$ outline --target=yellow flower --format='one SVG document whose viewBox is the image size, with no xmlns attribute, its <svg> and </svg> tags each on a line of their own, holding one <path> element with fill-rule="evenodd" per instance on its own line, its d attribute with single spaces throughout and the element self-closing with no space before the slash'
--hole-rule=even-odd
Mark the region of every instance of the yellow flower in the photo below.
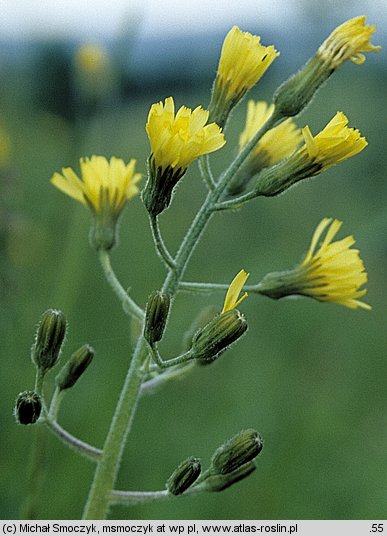
<svg viewBox="0 0 387 536">
<path fill-rule="evenodd" d="M 259 292 L 270 297 L 278 299 L 290 295 L 302 295 L 311 297 L 322 302 L 332 302 L 351 308 L 372 309 L 369 305 L 358 300 L 366 294 L 366 289 L 360 289 L 367 281 L 367 274 L 357 249 L 350 249 L 355 242 L 353 237 L 349 236 L 337 241 L 333 241 L 342 224 L 338 219 L 324 218 L 319 224 L 314 232 L 309 250 L 300 265 L 290 271 L 268 274 L 259 286 Z M 319 242 L 326 228 L 327 231 L 323 240 Z"/>
<path fill-rule="evenodd" d="M 313 137 L 307 125 L 302 131 L 305 143 L 305 148 L 300 150 L 306 150 L 310 159 L 321 164 L 323 170 L 346 159 L 357 154 L 365 148 L 368 144 L 365 138 L 360 136 L 360 132 L 356 129 L 348 127 L 348 119 L 342 112 L 338 112 L 320 133 Z"/>
<path fill-rule="evenodd" d="M 136 195 L 139 191 L 137 184 L 141 178 L 141 174 L 135 172 L 136 161 L 133 159 L 126 165 L 122 159 L 112 157 L 109 162 L 104 156 L 94 156 L 80 159 L 81 180 L 71 167 L 61 169 L 63 174 L 55 173 L 50 181 L 60 190 L 90 209 L 95 218 L 91 239 L 94 246 L 98 249 L 110 249 L 116 242 L 116 225 L 119 217 L 127 201 Z"/>
<path fill-rule="evenodd" d="M 209 113 L 200 106 L 193 110 L 183 106 L 175 113 L 174 99 L 170 97 L 165 100 L 165 105 L 161 102 L 152 105 L 148 117 L 146 128 L 151 147 L 152 157 L 156 166 L 164 170 L 170 167 L 176 170 L 185 170 L 191 162 L 201 156 L 218 150 L 226 143 L 220 128 L 214 123 L 206 125 Z"/>
<path fill-rule="evenodd" d="M 78 69 L 86 73 L 99 73 L 103 72 L 106 68 L 108 64 L 108 55 L 105 49 L 101 45 L 89 43 L 80 46 L 77 50 L 75 56 L 75 63 Z"/>
<path fill-rule="evenodd" d="M 231 110 L 250 88 L 254 86 L 274 60 L 279 54 L 273 46 L 263 46 L 260 42 L 260 37 L 242 31 L 235 25 L 229 32 L 224 40 L 212 97 L 210 107 L 211 118 L 223 127 Z"/>
<path fill-rule="evenodd" d="M 235 277 L 231 283 L 227 292 L 221 314 L 234 309 L 249 295 L 246 291 L 240 298 L 239 296 L 246 281 L 249 276 L 249 274 L 242 269 Z"/>
<path fill-rule="evenodd" d="M 112 157 L 109 162 L 104 156 L 93 156 L 90 158 L 81 158 L 80 163 L 82 181 L 76 174 L 71 167 L 62 169 L 62 175 L 56 172 L 50 181 L 59 189 L 66 194 L 90 208 L 93 212 L 98 213 L 104 210 L 108 204 L 110 210 L 116 213 L 121 211 L 125 205 L 127 200 L 135 196 L 139 191 L 137 184 L 141 178 L 141 174 L 135 172 L 135 168 L 136 160 L 133 159 L 126 165 L 122 159 Z"/>
<path fill-rule="evenodd" d="M 268 170 L 263 170 L 257 181 L 257 192 L 262 195 L 276 195 L 282 192 L 300 180 L 317 175 L 326 169 L 347 159 L 363 150 L 368 144 L 364 137 L 361 137 L 360 132 L 356 129 L 348 127 L 348 119 L 342 112 L 338 112 L 320 133 L 313 137 L 308 126 L 304 127 L 302 131 L 305 143 L 289 157 Z"/>
<path fill-rule="evenodd" d="M 302 140 L 302 136 L 301 131 L 291 119 L 288 119 L 264 134 L 252 152 L 252 156 L 256 163 L 255 167 L 262 168 L 276 163 L 292 154 Z M 257 101 L 249 100 L 248 103 L 245 128 L 239 138 L 239 149 L 241 150 L 267 121 L 274 112 L 274 104 L 269 105 L 263 101 Z"/>
<path fill-rule="evenodd" d="M 229 100 L 237 96 L 239 98 L 254 86 L 274 60 L 279 54 L 272 45 L 267 47 L 260 44 L 260 36 L 255 36 L 247 32 L 243 32 L 235 25 L 227 35 L 223 43 L 216 82 L 216 86 L 220 86 L 222 92 L 226 92 L 225 98 Z"/>
<path fill-rule="evenodd" d="M 382 47 L 372 45 L 370 40 L 375 30 L 375 25 L 369 26 L 365 24 L 366 19 L 365 16 L 358 16 L 347 21 L 335 29 L 319 48 L 317 54 L 322 60 L 329 63 L 331 68 L 335 69 L 342 65 L 346 60 L 350 60 L 358 64 L 362 64 L 365 60 L 364 52 L 374 52 L 379 51 Z"/>
<path fill-rule="evenodd" d="M 169 206 L 174 188 L 185 173 L 188 166 L 191 162 L 201 156 L 215 151 L 221 148 L 226 142 L 219 126 L 214 123 L 206 124 L 210 113 L 199 106 L 193 110 L 183 106 L 175 113 L 174 99 L 170 97 L 165 100 L 165 105 L 161 102 L 152 105 L 148 117 L 146 128 L 151 147 L 151 153 L 149 161 L 149 174 L 148 181 L 142 195 L 144 204 L 149 213 L 155 217 Z"/>
<path fill-rule="evenodd" d="M 366 289 L 359 290 L 367 281 L 367 274 L 357 249 L 350 249 L 355 242 L 352 236 L 333 242 L 334 238 L 343 223 L 336 219 L 324 218 L 317 227 L 312 238 L 310 247 L 300 266 L 300 270 L 303 274 L 305 286 L 302 290 L 302 294 L 310 296 L 320 301 L 334 302 L 352 308 L 372 309 L 369 305 L 357 300 L 366 294 Z M 325 237 L 318 247 L 318 243 L 324 231 L 328 227 Z"/>
</svg>

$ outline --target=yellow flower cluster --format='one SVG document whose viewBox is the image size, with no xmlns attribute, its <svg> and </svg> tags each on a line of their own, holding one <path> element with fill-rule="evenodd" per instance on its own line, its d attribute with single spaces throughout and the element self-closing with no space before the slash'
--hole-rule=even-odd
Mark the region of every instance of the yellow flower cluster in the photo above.
<svg viewBox="0 0 387 536">
<path fill-rule="evenodd" d="M 346 60 L 350 60 L 358 64 L 362 64 L 365 60 L 364 52 L 374 52 L 379 51 L 382 47 L 372 45 L 370 40 L 375 30 L 375 25 L 369 26 L 365 24 L 366 19 L 365 16 L 358 16 L 347 21 L 335 29 L 319 48 L 317 54 L 322 60 L 330 64 L 331 68 L 335 69 L 342 65 Z"/>
<path fill-rule="evenodd" d="M 324 218 L 317 227 L 312 238 L 310 247 L 299 268 L 300 274 L 300 287 L 298 293 L 314 298 L 319 301 L 334 302 L 350 308 L 372 309 L 369 305 L 358 300 L 367 293 L 365 289 L 359 290 L 367 281 L 367 274 L 357 249 L 350 249 L 355 242 L 352 236 L 333 242 L 334 238 L 343 223 L 336 219 Z M 325 237 L 320 245 L 317 244 L 326 228 L 327 230 Z"/>
<path fill-rule="evenodd" d="M 141 174 L 135 172 L 136 160 L 132 159 L 127 165 L 122 159 L 112 157 L 109 162 L 104 156 L 93 156 L 89 158 L 80 159 L 81 180 L 71 167 L 61 169 L 63 174 L 55 173 L 50 181 L 60 190 L 89 208 L 97 215 L 107 210 L 117 217 L 124 207 L 127 200 L 135 196 L 139 191 L 137 184 L 141 178 Z"/>
<path fill-rule="evenodd" d="M 264 167 L 273 165 L 292 154 L 302 140 L 301 130 L 297 126 L 291 119 L 287 119 L 279 125 L 270 130 L 263 135 L 252 152 L 250 158 L 254 160 L 256 172 Z M 248 100 L 245 130 L 240 134 L 239 141 L 239 149 L 241 150 L 267 121 L 272 115 L 274 111 L 274 104 L 269 105 L 263 101 L 258 101 Z"/>
<path fill-rule="evenodd" d="M 306 153 L 311 161 L 316 162 L 321 165 L 320 171 L 347 159 L 348 158 L 355 155 L 364 149 L 368 144 L 365 138 L 360 136 L 360 132 L 356 129 L 348 127 L 348 119 L 342 112 L 338 112 L 320 133 L 313 137 L 308 126 L 304 127 L 302 131 L 304 137 L 305 145 L 299 150 Z"/>
</svg>

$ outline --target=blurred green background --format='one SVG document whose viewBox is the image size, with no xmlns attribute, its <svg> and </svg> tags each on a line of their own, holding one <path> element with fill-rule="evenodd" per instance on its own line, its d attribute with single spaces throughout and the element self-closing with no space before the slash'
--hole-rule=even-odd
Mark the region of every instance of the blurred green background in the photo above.
<svg viewBox="0 0 387 536">
<path fill-rule="evenodd" d="M 217 214 L 195 253 L 185 279 L 228 283 L 242 267 L 251 273 L 250 282 L 258 281 L 266 272 L 291 268 L 307 249 L 315 226 L 325 215 L 345 221 L 340 236 L 354 235 L 369 274 L 367 301 L 374 307 L 371 313 L 303 299 L 276 302 L 251 295 L 241 306 L 249 321 L 249 334 L 212 366 L 196 369 L 191 375 L 141 400 L 119 476 L 118 488 L 136 490 L 159 490 L 179 462 L 190 455 L 200 456 L 205 466 L 218 445 L 244 428 L 257 428 L 266 444 L 254 475 L 224 492 L 177 499 L 166 503 L 112 509 L 111 518 L 152 519 L 385 519 L 387 494 L 386 359 L 387 236 L 386 183 L 386 60 L 384 51 L 368 57 L 364 66 L 346 65 L 330 79 L 297 122 L 317 132 L 341 109 L 369 141 L 369 147 L 358 156 L 277 198 L 255 200 L 239 212 Z M 137 159 L 139 171 L 144 172 L 149 149 L 144 127 L 150 104 L 173 94 L 177 105 L 207 105 L 223 32 L 216 34 L 202 55 L 203 64 L 192 62 L 192 68 L 171 58 L 167 77 L 142 63 L 142 69 L 126 65 L 122 38 L 110 47 L 105 74 L 81 81 L 73 59 L 78 43 L 48 39 L 32 41 L 22 53 L 9 54 L 0 66 L 0 124 L 9 139 L 10 155 L 2 163 L 0 207 L 1 344 L 2 354 L 0 410 L 0 515 L 4 520 L 27 516 L 39 519 L 75 519 L 81 517 L 95 465 L 75 455 L 44 429 L 16 425 L 11 411 L 17 392 L 34 387 L 34 372 L 29 355 L 36 324 L 42 312 L 50 307 L 63 309 L 70 327 L 62 360 L 86 341 L 96 349 L 96 359 L 80 382 L 66 395 L 59 421 L 68 431 L 101 448 L 131 356 L 130 323 L 104 280 L 94 252 L 88 245 L 89 214 L 50 185 L 50 175 L 68 165 L 76 168 L 80 156 L 95 154 Z M 119 278 L 141 305 L 150 292 L 161 286 L 165 272 L 154 251 L 145 211 L 139 198 L 129 203 L 120 226 L 120 244 L 111 256 Z M 268 100 L 279 83 L 304 63 L 335 24 L 360 13 L 351 9 L 327 14 L 320 8 L 307 14 L 309 23 L 281 32 L 279 28 L 242 27 L 260 34 L 265 45 L 273 42 L 282 54 L 249 96 Z M 172 207 L 161 218 L 162 231 L 171 251 L 175 251 L 206 192 L 194 163 L 177 191 Z M 162 350 L 166 357 L 181 351 L 182 336 L 198 312 L 210 302 L 221 309 L 224 295 L 196 296 L 178 295 Z M 232 158 L 245 115 L 245 102 L 235 112 L 226 134 L 228 144 L 212 158 L 214 170 L 221 170 Z M 136 46 L 135 36 L 128 31 L 127 54 Z M 385 36 L 382 26 L 372 41 L 378 45 Z M 30 466 L 35 444 L 38 464 L 33 472 Z M 180 38 L 188 50 L 198 49 L 187 39 Z"/>
</svg>

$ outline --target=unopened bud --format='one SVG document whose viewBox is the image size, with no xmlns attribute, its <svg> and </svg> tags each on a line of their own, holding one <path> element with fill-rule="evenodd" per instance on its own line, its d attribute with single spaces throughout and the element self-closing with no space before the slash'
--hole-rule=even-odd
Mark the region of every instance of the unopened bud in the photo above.
<svg viewBox="0 0 387 536">
<path fill-rule="evenodd" d="M 197 479 L 201 472 L 201 467 L 200 460 L 196 458 L 191 457 L 181 463 L 177 468 L 172 474 L 166 483 L 166 487 L 171 494 L 176 495 L 180 495 L 186 491 Z"/>
<path fill-rule="evenodd" d="M 41 400 L 38 394 L 34 391 L 24 391 L 18 395 L 15 405 L 14 412 L 17 422 L 24 425 L 33 424 L 38 420 L 41 413 L 42 405 Z"/>
<path fill-rule="evenodd" d="M 216 450 L 212 458 L 211 462 L 214 472 L 222 474 L 226 474 L 230 473 L 254 459 L 261 451 L 263 447 L 263 443 L 261 438 L 255 430 L 250 429 L 248 430 L 242 431 Z"/>
<path fill-rule="evenodd" d="M 170 304 L 170 296 L 160 291 L 155 291 L 149 296 L 146 308 L 146 312 L 144 332 L 144 337 L 151 345 L 161 340 L 164 332 L 168 315 Z"/>
<path fill-rule="evenodd" d="M 218 315 L 209 322 L 204 328 L 200 330 L 194 335 L 192 343 L 192 350 L 195 358 L 200 361 L 211 362 L 218 357 L 220 353 L 242 336 L 247 331 L 247 322 L 244 316 L 238 310 L 234 309 Z"/>
<path fill-rule="evenodd" d="M 218 312 L 218 308 L 213 305 L 209 305 L 200 311 L 190 326 L 184 334 L 183 339 L 183 347 L 185 351 L 188 351 L 191 347 L 193 337 L 198 330 L 202 328 L 210 322 Z"/>
<path fill-rule="evenodd" d="M 77 381 L 90 364 L 95 354 L 94 349 L 88 345 L 84 345 L 74 353 L 73 353 L 68 362 L 63 367 L 55 379 L 57 387 L 61 390 L 71 388 Z"/>
<path fill-rule="evenodd" d="M 53 367 L 58 361 L 62 344 L 64 340 L 66 332 L 66 320 L 64 315 L 60 310 L 48 309 L 42 316 L 37 330 L 35 342 L 32 348 L 32 359 L 36 366 L 44 373 Z"/>
<path fill-rule="evenodd" d="M 208 491 L 219 492 L 224 490 L 236 483 L 248 477 L 251 473 L 255 471 L 256 467 L 255 461 L 250 461 L 230 473 L 226 474 L 215 474 L 210 476 L 205 480 L 201 486 L 204 490 Z"/>
</svg>

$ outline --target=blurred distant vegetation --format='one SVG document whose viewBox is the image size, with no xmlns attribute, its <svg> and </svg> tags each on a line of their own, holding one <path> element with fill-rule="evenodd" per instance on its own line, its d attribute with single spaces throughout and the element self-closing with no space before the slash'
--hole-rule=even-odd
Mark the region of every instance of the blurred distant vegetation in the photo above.
<svg viewBox="0 0 387 536">
<path fill-rule="evenodd" d="M 246 338 L 212 366 L 201 368 L 188 377 L 142 400 L 124 459 L 118 485 L 125 489 L 159 490 L 178 463 L 191 454 L 207 460 L 217 446 L 243 428 L 255 427 L 266 442 L 254 476 L 223 493 L 206 495 L 128 509 L 114 508 L 113 518 L 156 519 L 354 519 L 386 517 L 386 411 L 386 277 L 387 243 L 385 110 L 387 79 L 384 52 L 367 60 L 364 66 L 346 65 L 324 87 L 298 122 L 317 132 L 341 109 L 368 139 L 369 147 L 360 155 L 275 199 L 257 199 L 240 211 L 217 215 L 192 260 L 186 280 L 229 282 L 241 266 L 250 272 L 252 284 L 268 271 L 286 269 L 296 263 L 307 248 L 315 225 L 326 215 L 344 220 L 342 236 L 353 233 L 370 276 L 366 301 L 374 307 L 370 313 L 300 299 L 275 302 L 252 296 L 242 304 L 251 328 Z M 171 64 L 166 77 L 136 69 L 111 50 L 110 86 L 104 94 L 87 95 L 78 83 L 73 60 L 74 48 L 67 43 L 40 42 L 28 55 L 5 62 L 0 70 L 0 125 L 9 136 L 10 156 L 0 169 L 0 273 L 2 366 L 0 408 L 2 423 L 0 431 L 0 516 L 7 520 L 26 515 L 50 519 L 77 519 L 81 514 L 95 466 L 77 456 L 43 430 L 16 425 L 11 411 L 17 392 L 33 387 L 34 373 L 29 354 L 35 327 L 41 313 L 49 307 L 63 309 L 70 324 L 65 356 L 87 341 L 97 350 L 96 360 L 62 405 L 60 421 L 70 432 L 95 445 L 102 446 L 130 358 L 131 326 L 100 273 L 95 254 L 88 245 L 88 213 L 48 184 L 53 172 L 67 166 L 76 167 L 80 156 L 95 154 L 135 157 L 143 174 L 149 150 L 144 127 L 150 104 L 173 94 L 178 105 L 207 105 L 221 39 L 205 42 L 201 51 L 204 64 L 196 62 L 190 70 L 184 62 Z M 162 282 L 165 272 L 153 249 L 146 215 L 139 198 L 130 203 L 122 221 L 120 246 L 112 254 L 117 273 L 141 305 Z M 174 252 L 205 193 L 194 164 L 161 222 L 169 248 Z M 269 100 L 274 88 L 314 52 L 320 41 L 312 38 L 310 48 L 300 44 L 296 61 L 284 35 L 279 41 L 261 31 L 263 43 L 274 42 L 283 53 L 250 96 Z M 221 306 L 223 295 L 208 296 L 178 295 L 164 349 L 168 355 L 180 350 L 183 334 L 199 310 L 209 303 Z M 228 143 L 213 159 L 214 170 L 221 170 L 230 160 L 246 114 L 244 104 L 237 108 L 226 134 Z M 33 474 L 28 470 L 33 444 L 40 463 Z M 128 56 L 137 44 L 133 36 Z"/>
</svg>

